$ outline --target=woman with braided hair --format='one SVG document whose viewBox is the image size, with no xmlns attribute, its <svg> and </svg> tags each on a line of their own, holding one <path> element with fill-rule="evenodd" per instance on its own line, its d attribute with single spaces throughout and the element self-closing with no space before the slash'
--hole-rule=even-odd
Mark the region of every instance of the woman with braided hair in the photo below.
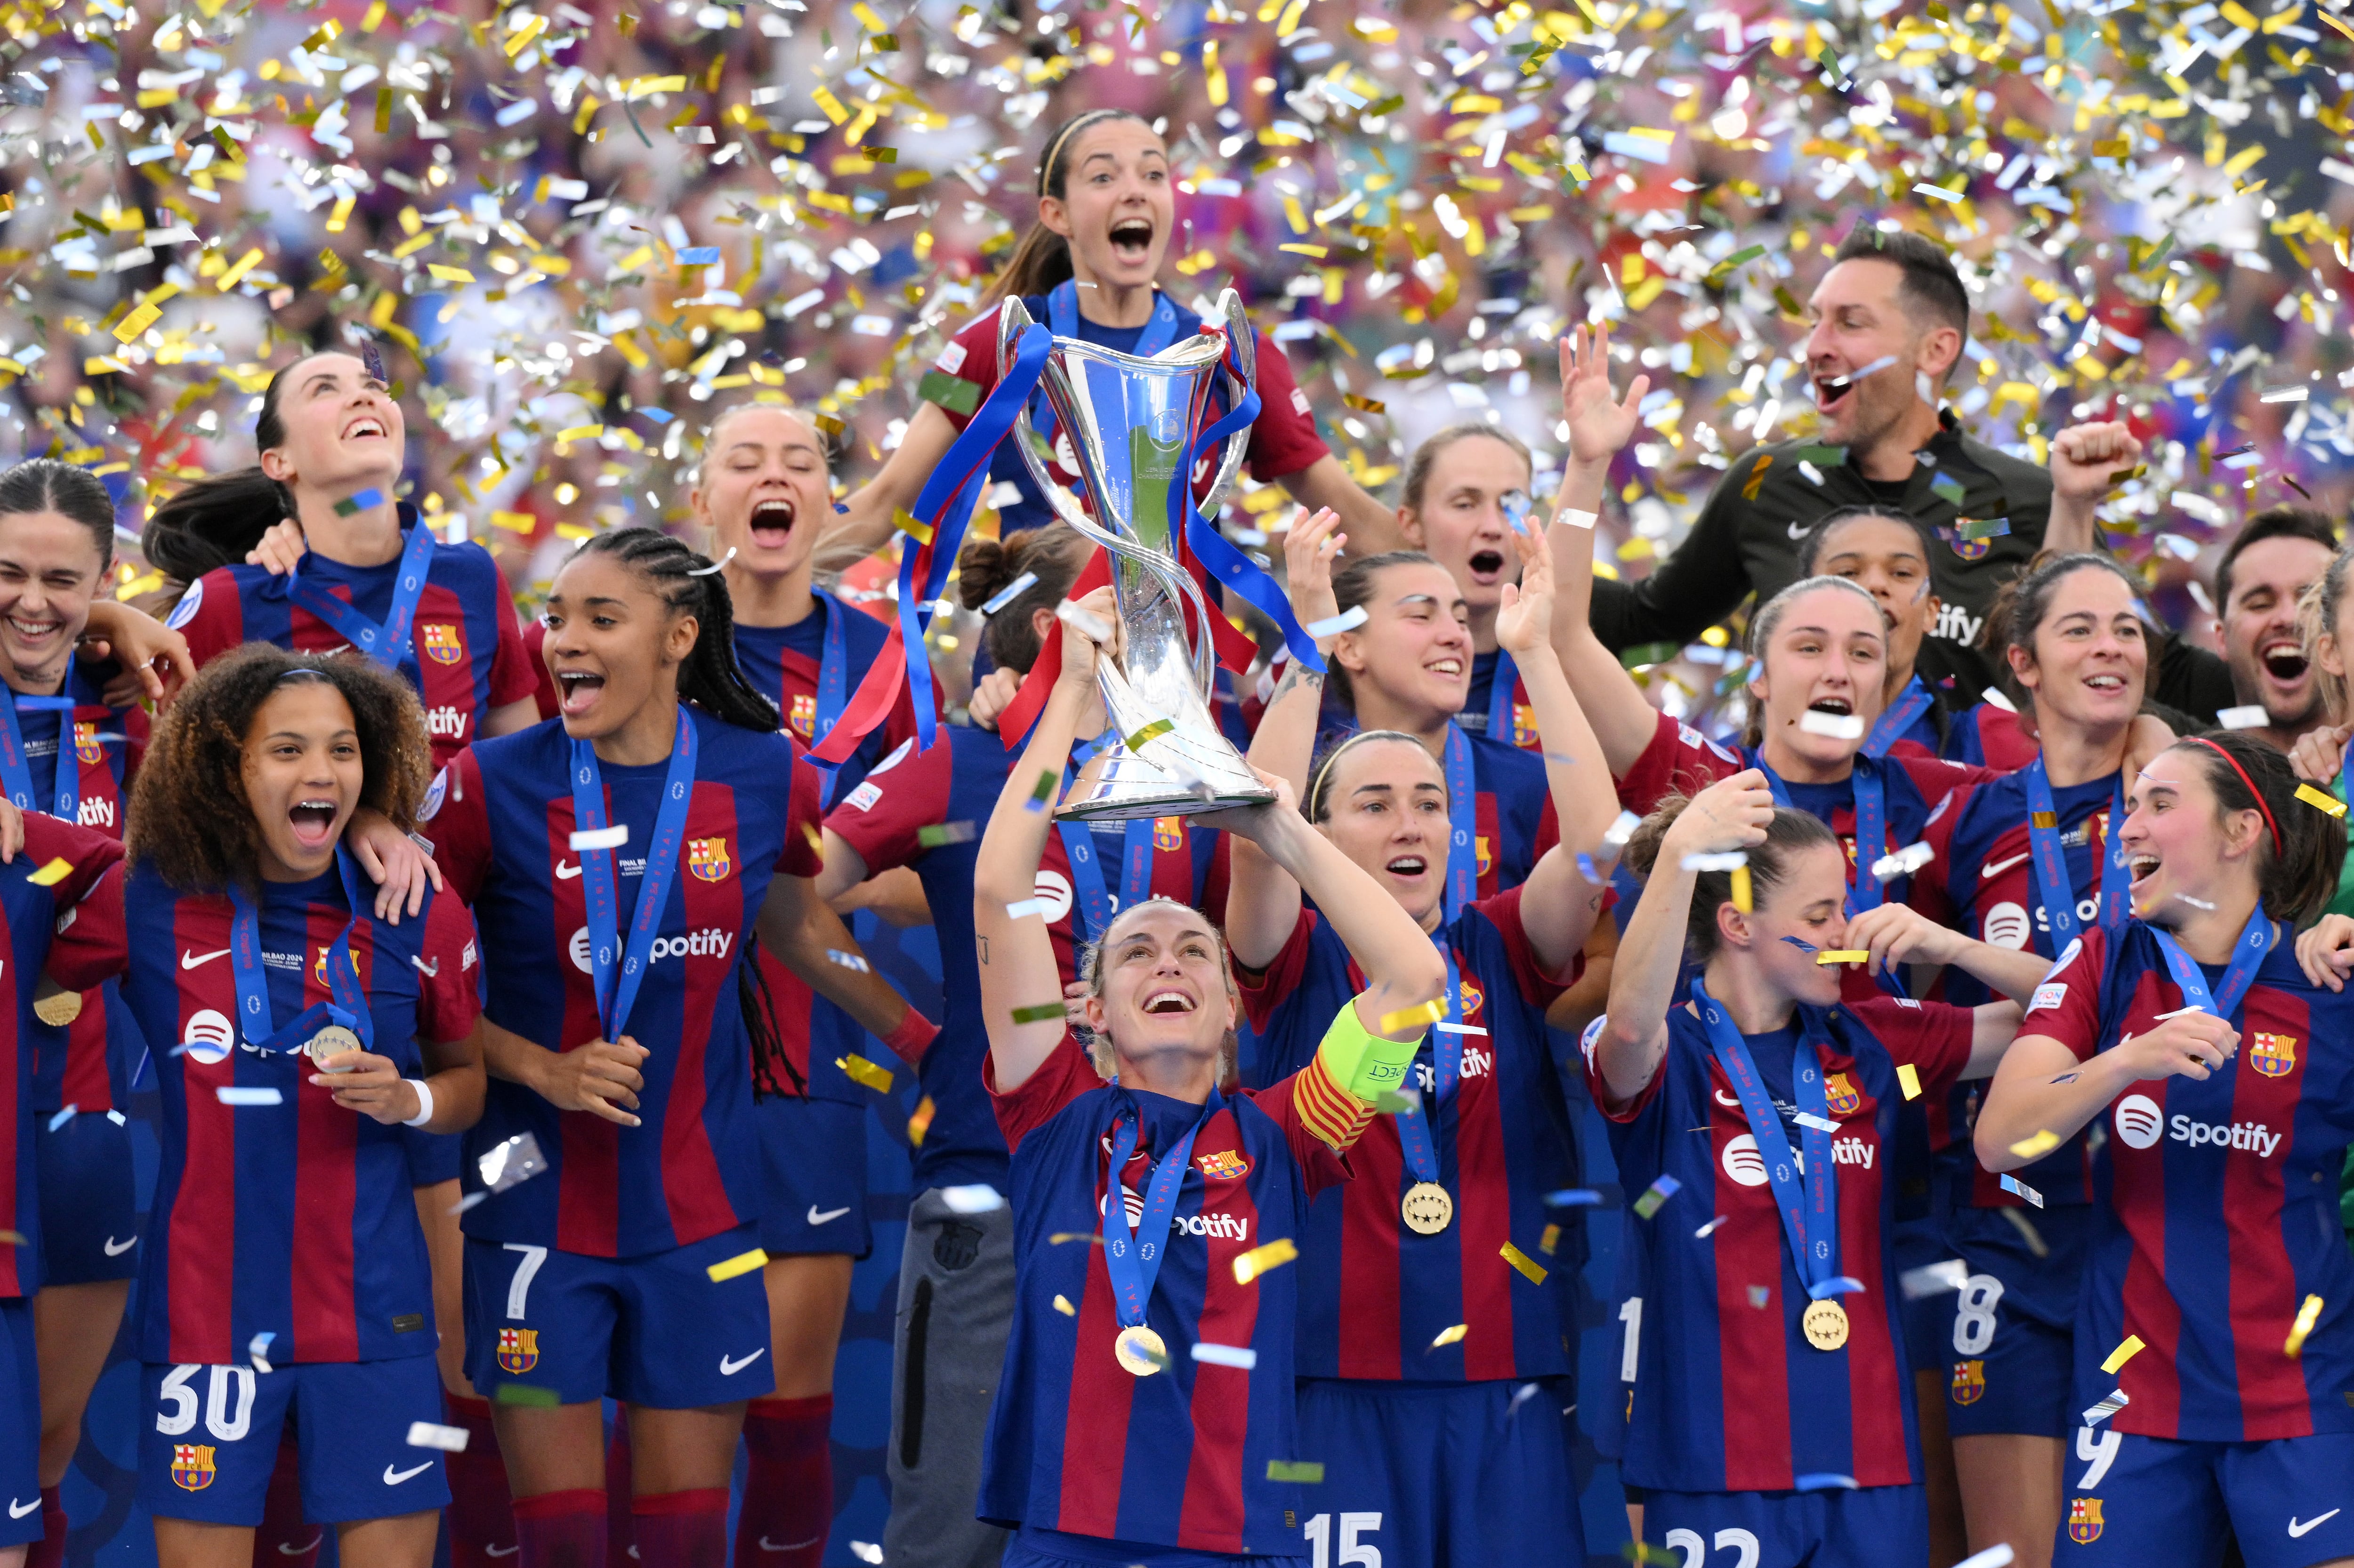
<svg viewBox="0 0 2354 1568">
<path fill-rule="evenodd" d="M 482 910 L 490 1086 L 484 1119 L 469 1141 L 466 1182 L 482 1195 L 465 1214 L 468 1375 L 497 1398 L 494 1418 L 514 1493 L 521 1568 L 604 1563 L 608 1534 L 601 1398 L 627 1404 L 633 1436 L 631 1532 L 643 1568 L 712 1563 L 725 1552 L 729 1477 L 748 1402 L 772 1390 L 769 1318 L 756 1238 L 761 1184 L 752 1099 L 755 1062 L 774 1062 L 777 1033 L 748 951 L 761 941 L 806 981 L 879 1035 L 907 1023 L 906 1004 L 872 973 L 826 960 L 853 945 L 809 883 L 817 869 L 818 779 L 735 661 L 726 582 L 705 556 L 655 530 L 631 527 L 591 537 L 556 574 L 546 605 L 545 658 L 561 697 L 558 717 L 470 748 L 446 770 L 427 815 L 444 874 Z M 513 1170 L 528 1134 L 546 1173 L 490 1192 L 479 1170 Z"/>
</svg>

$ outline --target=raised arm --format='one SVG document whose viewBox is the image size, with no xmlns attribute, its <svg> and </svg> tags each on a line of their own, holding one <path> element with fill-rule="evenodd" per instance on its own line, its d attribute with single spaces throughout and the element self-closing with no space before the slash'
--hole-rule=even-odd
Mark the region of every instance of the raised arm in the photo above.
<svg viewBox="0 0 2354 1568">
<path fill-rule="evenodd" d="M 832 1001 L 862 1027 L 911 1062 L 918 1056 L 937 1031 L 867 963 L 855 939 L 811 879 L 780 874 L 772 877 L 755 925 L 760 941 L 812 991 Z"/>
<path fill-rule="evenodd" d="M 1999 1172 L 2020 1168 L 2038 1157 L 2013 1150 L 2042 1130 L 2066 1139 L 2093 1119 L 2132 1083 L 2179 1075 L 2203 1082 L 2236 1050 L 2238 1036 L 2226 1022 L 2206 1012 L 2184 1012 L 2166 1020 L 2147 1033 L 2132 1035 L 2117 1046 L 2080 1063 L 2067 1043 L 2030 1030 L 2011 1044 L 1995 1074 L 1976 1123 L 1974 1143 L 1978 1160 L 1988 1171 Z"/>
<path fill-rule="evenodd" d="M 854 548 L 860 555 L 870 554 L 890 541 L 896 513 L 911 508 L 926 482 L 960 432 L 942 408 L 928 401 L 919 403 L 900 442 L 875 476 L 849 494 L 830 526 L 821 535 L 820 546 L 830 552 L 838 547 Z"/>
<path fill-rule="evenodd" d="M 1229 889 L 1225 918 L 1229 948 L 1238 964 L 1256 971 L 1273 962 L 1294 929 L 1301 902 L 1299 883 L 1246 837 L 1231 839 Z M 1296 800 L 1305 800 L 1326 678 L 1292 661 L 1260 720 L 1247 755 L 1254 768 L 1287 782 Z M 1326 509 L 1299 519 L 1284 539 L 1289 595 L 1298 618 L 1309 626 L 1332 618 L 1338 610 L 1331 586 L 1331 562 L 1347 542 L 1334 513 Z M 1339 633 L 1318 639 L 1319 651 L 1328 657 Z"/>
<path fill-rule="evenodd" d="M 1682 964 L 1687 924 L 1698 874 L 1681 863 L 1688 855 L 1744 850 L 1764 842 L 1775 806 L 1763 772 L 1751 768 L 1719 781 L 1695 796 L 1667 831 L 1614 964 L 1607 1010 L 1595 1049 L 1595 1062 L 1616 1107 L 1635 1099 L 1655 1075 L 1667 1044 L 1667 1017 Z"/>
<path fill-rule="evenodd" d="M 1629 771 L 1649 744 L 1656 730 L 1657 715 L 1617 659 L 1596 637 L 1592 621 L 1596 516 L 1602 506 L 1609 462 L 1638 429 L 1639 404 L 1648 388 L 1648 377 L 1637 376 L 1624 401 L 1614 398 L 1608 380 L 1608 330 L 1579 328 L 1564 335 L 1560 344 L 1563 413 L 1571 431 L 1571 449 L 1549 538 L 1559 597 L 1552 616 L 1551 637 L 1567 683 L 1601 747 L 1604 761 L 1614 779 Z"/>
<path fill-rule="evenodd" d="M 2016 950 L 1973 939 L 1921 914 L 1908 906 L 1889 902 L 1850 919 L 1842 946 L 1869 950 L 1872 956 L 1867 967 L 1871 972 L 1898 974 L 1904 964 L 1955 965 L 2024 1009 L 2051 968 L 2050 962 L 2031 950 Z M 1858 875 L 1872 874 L 1872 867 L 1858 866 Z"/>
<path fill-rule="evenodd" d="M 1076 624 L 1066 624 L 1061 641 L 1063 665 L 1023 751 L 1011 771 L 987 826 L 974 868 L 974 913 L 980 981 L 996 1084 L 1002 1093 L 1019 1086 L 1043 1064 L 1063 1037 L 1062 981 L 1044 917 L 1038 912 L 1012 913 L 1031 904 L 1063 777 L 1079 722 L 1096 698 L 1096 664 L 1102 649 Z M 1111 589 L 1091 592 L 1077 607 L 1118 642 L 1120 624 Z M 1016 1022 L 1013 1012 L 1051 1004 L 1055 1011 L 1033 1022 Z"/>
<path fill-rule="evenodd" d="M 1308 510 L 1334 513 L 1345 528 L 1343 546 L 1354 540 L 1353 555 L 1359 557 L 1409 547 L 1395 510 L 1363 489 L 1339 459 L 1328 453 L 1303 470 L 1281 476 L 1278 482 L 1293 500 Z"/>
<path fill-rule="evenodd" d="M 2143 446 L 2124 422 L 2097 422 L 2075 426 L 2061 431 L 2052 440 L 2049 465 L 2053 489 L 2042 547 L 2055 553 L 2086 552 L 2097 549 L 2096 509 L 2099 502 L 2115 488 L 2115 482 L 2141 464 Z"/>
</svg>

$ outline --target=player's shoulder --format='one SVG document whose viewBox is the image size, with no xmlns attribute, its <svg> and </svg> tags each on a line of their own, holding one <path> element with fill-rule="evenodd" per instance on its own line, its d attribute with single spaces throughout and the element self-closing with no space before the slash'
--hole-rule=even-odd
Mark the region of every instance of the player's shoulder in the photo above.
<svg viewBox="0 0 2354 1568">
<path fill-rule="evenodd" d="M 498 577 L 495 560 L 484 546 L 470 538 L 457 543 L 447 542 L 436 535 L 428 573 L 429 578 L 472 586 L 477 583 L 488 584 Z M 415 526 L 429 526 L 421 520 Z"/>
<path fill-rule="evenodd" d="M 215 568 L 191 582 L 165 618 L 165 625 L 172 630 L 182 630 L 208 613 L 211 618 L 240 614 L 243 599 L 270 576 L 263 567 L 237 563 Z"/>
<path fill-rule="evenodd" d="M 732 770 L 775 769 L 779 778 L 790 772 L 801 754 L 790 735 L 779 729 L 758 729 L 732 722 L 695 704 L 683 705 L 696 730 L 696 739 L 703 754 L 697 764 L 698 777 L 712 777 Z"/>
<path fill-rule="evenodd" d="M 883 621 L 860 610 L 837 595 L 827 595 L 827 613 L 831 616 L 840 616 L 844 631 L 844 645 L 855 666 L 871 662 L 888 640 L 890 628 Z"/>
<path fill-rule="evenodd" d="M 953 376 L 962 373 L 974 355 L 985 355 L 988 363 L 993 366 L 1003 303 L 1001 299 L 981 311 L 952 334 L 949 344 L 938 358 L 938 367 Z M 1034 320 L 1044 320 L 1043 301 L 1024 302 Z"/>
</svg>

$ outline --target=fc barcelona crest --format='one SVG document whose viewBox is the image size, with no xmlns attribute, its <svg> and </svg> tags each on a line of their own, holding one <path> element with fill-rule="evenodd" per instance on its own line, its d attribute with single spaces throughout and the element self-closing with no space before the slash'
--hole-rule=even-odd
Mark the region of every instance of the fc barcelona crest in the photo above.
<svg viewBox="0 0 2354 1568">
<path fill-rule="evenodd" d="M 695 876 L 707 882 L 719 883 L 728 875 L 732 868 L 727 851 L 725 836 L 689 841 L 689 868 Z"/>
<path fill-rule="evenodd" d="M 1515 747 L 1525 748 L 1532 742 L 1539 738 L 1532 705 L 1515 703 L 1512 707 L 1512 726 L 1511 743 Z"/>
<path fill-rule="evenodd" d="M 323 987 L 329 986 L 327 966 L 330 949 L 325 945 L 317 948 L 317 956 L 313 968 L 313 976 L 316 983 Z"/>
<path fill-rule="evenodd" d="M 86 765 L 95 765 L 104 761 L 104 753 L 100 741 L 97 722 L 93 721 L 77 721 L 74 725 L 74 752 L 78 760 Z"/>
<path fill-rule="evenodd" d="M 1957 1361 L 1954 1365 L 1950 1385 L 1950 1395 L 1955 1404 L 1962 1405 L 1974 1404 L 1982 1397 L 1986 1390 L 1982 1360 Z"/>
<path fill-rule="evenodd" d="M 1185 842 L 1181 819 L 1174 817 L 1155 818 L 1153 843 L 1156 852 L 1172 853 L 1183 849 Z"/>
<path fill-rule="evenodd" d="M 1460 976 L 1461 1018 L 1458 1022 L 1467 1022 L 1479 1014 L 1484 1002 L 1484 995 L 1474 980 L 1468 973 Z"/>
<path fill-rule="evenodd" d="M 217 1475 L 214 1446 L 207 1445 L 175 1444 L 171 1472 L 173 1480 L 182 1489 L 191 1491 L 202 1490 L 211 1485 Z"/>
<path fill-rule="evenodd" d="M 1861 1106 L 1861 1097 L 1844 1072 L 1826 1075 L 1827 1107 L 1834 1117 L 1847 1117 L 1854 1114 Z"/>
<path fill-rule="evenodd" d="M 2296 1064 L 2296 1050 L 2298 1038 L 2286 1035 L 2255 1033 L 2248 1054 L 2249 1063 L 2262 1075 L 2272 1077 L 2285 1076 L 2295 1069 Z"/>
<path fill-rule="evenodd" d="M 497 1363 L 503 1371 L 518 1375 L 530 1372 L 535 1365 L 538 1358 L 536 1347 L 537 1330 L 502 1327 L 499 1330 L 496 1356 Z"/>
<path fill-rule="evenodd" d="M 1196 1163 L 1206 1177 L 1226 1180 L 1239 1179 L 1248 1174 L 1251 1166 L 1236 1150 L 1229 1150 L 1214 1154 L 1196 1158 Z"/>
<path fill-rule="evenodd" d="M 817 708 L 814 694 L 795 692 L 791 696 L 787 717 L 788 726 L 806 741 L 812 741 Z"/>
<path fill-rule="evenodd" d="M 453 665 L 465 662 L 466 653 L 460 628 L 454 624 L 428 622 L 418 625 L 418 643 L 424 654 L 439 662 Z"/>
<path fill-rule="evenodd" d="M 2091 1544 L 2099 1538 L 2103 1531 L 2102 1500 L 2098 1499 L 2077 1498 L 2071 1500 L 2068 1525 L 2069 1539 L 2080 1544 Z"/>
</svg>

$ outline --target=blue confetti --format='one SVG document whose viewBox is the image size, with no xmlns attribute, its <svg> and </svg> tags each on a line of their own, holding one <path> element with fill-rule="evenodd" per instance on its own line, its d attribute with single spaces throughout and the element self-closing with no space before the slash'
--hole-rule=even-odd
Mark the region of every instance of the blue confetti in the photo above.
<svg viewBox="0 0 2354 1568">
<path fill-rule="evenodd" d="M 1864 1292 L 1866 1287 L 1862 1281 L 1852 1277 L 1840 1276 L 1821 1281 L 1808 1287 L 1811 1298 L 1820 1299 L 1832 1296 Z"/>
<path fill-rule="evenodd" d="M 715 265 L 720 262 L 720 249 L 715 246 L 684 249 L 677 252 L 677 263 L 682 266 Z"/>
<path fill-rule="evenodd" d="M 666 410 L 654 408 L 642 408 L 636 411 L 644 417 L 659 424 L 667 424 L 673 420 L 673 416 Z"/>
<path fill-rule="evenodd" d="M 63 1107 L 50 1118 L 48 1124 L 48 1130 L 52 1133 L 56 1132 L 72 1120 L 78 1114 L 78 1105 L 69 1104 Z"/>
<path fill-rule="evenodd" d="M 1853 1477 L 1833 1473 L 1810 1473 L 1797 1476 L 1795 1479 L 1795 1489 L 1801 1492 L 1833 1489 L 1858 1489 L 1859 1484 Z"/>
<path fill-rule="evenodd" d="M 1604 1194 L 1594 1189 L 1565 1189 L 1548 1193 L 1542 1200 L 1546 1207 L 1598 1206 L 1604 1202 Z"/>
</svg>

